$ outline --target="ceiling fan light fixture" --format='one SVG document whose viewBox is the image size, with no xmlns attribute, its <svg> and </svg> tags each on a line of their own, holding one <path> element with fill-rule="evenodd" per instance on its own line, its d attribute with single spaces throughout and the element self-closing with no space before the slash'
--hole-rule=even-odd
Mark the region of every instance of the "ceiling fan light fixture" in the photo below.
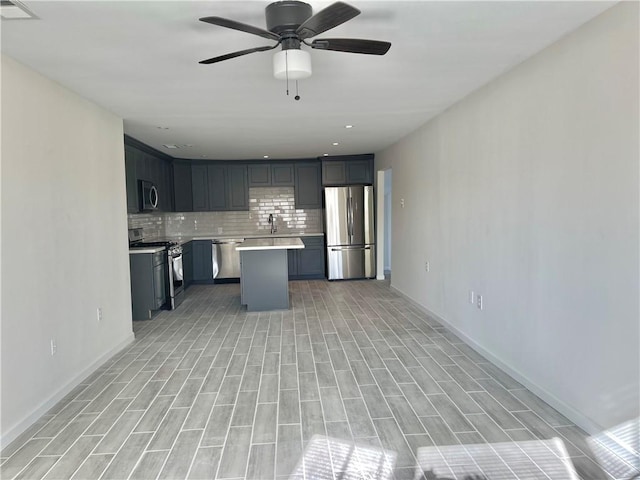
<svg viewBox="0 0 640 480">
<path fill-rule="evenodd" d="M 309 52 L 299 49 L 286 49 L 275 53 L 273 59 L 273 66 L 274 78 L 282 80 L 288 79 L 291 80 L 298 80 L 310 77 L 312 73 L 311 58 Z"/>
</svg>

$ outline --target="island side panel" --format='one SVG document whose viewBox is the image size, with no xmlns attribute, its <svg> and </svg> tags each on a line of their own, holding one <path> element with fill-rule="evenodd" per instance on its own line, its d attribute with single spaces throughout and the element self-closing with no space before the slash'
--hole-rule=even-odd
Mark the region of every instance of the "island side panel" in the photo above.
<svg viewBox="0 0 640 480">
<path fill-rule="evenodd" d="M 241 302 L 247 306 L 247 311 L 261 311 L 285 309 L 289 309 L 288 272 L 287 249 L 272 249 L 270 250 L 249 250 L 240 252 L 241 268 Z"/>
</svg>

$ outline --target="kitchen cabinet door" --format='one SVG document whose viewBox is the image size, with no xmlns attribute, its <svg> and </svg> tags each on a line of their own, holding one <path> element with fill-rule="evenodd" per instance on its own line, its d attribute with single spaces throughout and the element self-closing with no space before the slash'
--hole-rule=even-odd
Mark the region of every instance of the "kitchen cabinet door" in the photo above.
<svg viewBox="0 0 640 480">
<path fill-rule="evenodd" d="M 260 187 L 271 186 L 272 182 L 271 175 L 271 165 L 268 163 L 262 163 L 260 164 L 251 164 L 247 166 L 248 182 L 248 187 Z"/>
<path fill-rule="evenodd" d="M 206 165 L 196 164 L 191 166 L 192 190 L 192 205 L 193 211 L 205 211 L 209 210 L 208 183 L 208 171 Z"/>
<path fill-rule="evenodd" d="M 322 208 L 322 198 L 321 173 L 320 164 L 315 162 L 303 163 L 295 163 L 295 189 L 294 193 L 295 199 L 295 208 L 304 208 L 317 209 Z"/>
<path fill-rule="evenodd" d="M 167 263 L 165 262 L 157 265 L 153 267 L 153 280 L 154 302 L 154 309 L 159 309 L 166 303 L 167 299 L 166 291 L 167 287 Z"/>
<path fill-rule="evenodd" d="M 125 145 L 125 162 L 126 184 L 127 206 L 127 213 L 139 213 L 138 188 L 138 183 L 136 173 L 136 168 L 138 155 L 138 151 L 131 147 Z"/>
<path fill-rule="evenodd" d="M 134 320 L 146 320 L 152 317 L 153 312 L 163 307 L 167 301 L 167 286 L 168 276 L 166 252 L 160 252 L 155 254 L 130 254 L 130 270 L 131 292 L 132 316 Z"/>
<path fill-rule="evenodd" d="M 245 165 L 237 166 L 230 165 L 226 167 L 227 169 L 227 173 L 228 201 L 226 206 L 226 210 L 249 210 L 249 196 L 247 178 L 247 168 Z"/>
<path fill-rule="evenodd" d="M 162 168 L 161 161 L 149 154 L 143 153 L 145 158 L 145 162 L 148 179 L 150 181 L 158 188 L 160 188 L 162 183 Z M 159 197 L 162 192 L 159 191 Z"/>
<path fill-rule="evenodd" d="M 188 242 L 183 245 L 183 266 L 184 282 L 185 288 L 189 286 L 193 281 L 193 249 L 192 242 Z"/>
<path fill-rule="evenodd" d="M 192 240 L 193 258 L 193 282 L 204 282 L 213 280 L 212 253 L 212 242 L 209 240 Z"/>
<path fill-rule="evenodd" d="M 227 210 L 227 201 L 228 195 L 227 190 L 226 167 L 222 165 L 208 165 L 207 170 L 208 182 L 207 180 L 208 192 L 208 210 L 213 211 L 220 211 Z"/>
<path fill-rule="evenodd" d="M 192 171 L 191 170 L 191 162 L 183 162 L 175 161 L 173 164 L 173 181 L 174 203 L 174 211 L 179 212 L 189 212 L 193 211 Z"/>
<path fill-rule="evenodd" d="M 322 185 L 344 185 L 347 183 L 346 176 L 346 167 L 344 161 L 323 161 L 322 166 Z"/>
<path fill-rule="evenodd" d="M 374 158 L 373 154 L 364 154 L 366 155 L 342 156 L 322 159 L 322 185 L 327 186 L 356 185 L 373 185 Z"/>
<path fill-rule="evenodd" d="M 354 160 L 345 162 L 346 170 L 346 178 L 348 184 L 366 184 L 368 185 L 373 184 L 373 160 Z"/>
<path fill-rule="evenodd" d="M 171 186 L 172 183 L 171 167 L 168 161 L 156 159 L 160 166 L 160 180 L 157 187 L 159 194 L 159 209 L 165 212 L 169 212 L 173 210 L 173 190 Z"/>
<path fill-rule="evenodd" d="M 298 253 L 298 249 L 287 249 L 288 261 L 288 275 L 290 280 L 297 277 Z"/>
<path fill-rule="evenodd" d="M 302 239 L 306 247 L 297 251 L 297 278 L 325 278 L 325 250 L 323 237 L 307 237 Z"/>
<path fill-rule="evenodd" d="M 294 164 L 283 164 L 275 163 L 271 165 L 271 186 L 294 186 L 295 184 Z"/>
<path fill-rule="evenodd" d="M 137 153 L 136 158 L 136 176 L 137 180 L 145 180 L 149 181 L 150 179 L 147 169 L 147 165 L 146 158 L 143 152 L 139 150 L 134 148 Z"/>
</svg>

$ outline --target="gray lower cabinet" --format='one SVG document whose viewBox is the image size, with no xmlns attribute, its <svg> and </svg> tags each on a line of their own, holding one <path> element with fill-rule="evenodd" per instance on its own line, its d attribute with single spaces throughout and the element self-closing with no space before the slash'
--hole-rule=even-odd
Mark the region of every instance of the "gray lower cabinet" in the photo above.
<svg viewBox="0 0 640 480">
<path fill-rule="evenodd" d="M 288 276 L 287 271 L 287 250 L 252 250 L 240 252 L 241 276 L 241 304 L 246 305 L 248 311 L 263 311 L 285 309 L 289 308 Z"/>
<path fill-rule="evenodd" d="M 167 259 L 166 252 L 162 252 L 145 254 L 130 254 L 131 293 L 132 303 L 132 316 L 134 320 L 141 320 L 150 319 L 154 311 L 158 310 L 166 304 L 167 300 Z"/>
<path fill-rule="evenodd" d="M 183 245 L 183 266 L 184 284 L 186 288 L 193 283 L 193 242 L 188 242 Z"/>
<path fill-rule="evenodd" d="M 290 279 L 321 279 L 326 277 L 325 272 L 325 248 L 324 237 L 300 237 L 305 245 L 305 249 L 288 250 L 288 269 Z"/>
<path fill-rule="evenodd" d="M 211 240 L 192 240 L 192 256 L 193 276 L 192 281 L 204 283 L 213 281 L 212 252 L 212 244 Z"/>
</svg>

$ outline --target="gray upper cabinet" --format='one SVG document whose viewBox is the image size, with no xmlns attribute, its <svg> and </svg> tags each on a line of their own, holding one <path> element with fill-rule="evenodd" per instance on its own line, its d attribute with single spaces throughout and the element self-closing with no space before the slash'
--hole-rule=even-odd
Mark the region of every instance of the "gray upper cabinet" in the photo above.
<svg viewBox="0 0 640 480">
<path fill-rule="evenodd" d="M 346 185 L 346 167 L 344 161 L 322 161 L 322 185 Z"/>
<path fill-rule="evenodd" d="M 372 185 L 374 180 L 373 176 L 374 172 L 374 154 L 367 154 L 365 155 L 343 156 L 330 158 L 322 160 L 322 185 L 327 186 L 351 185 L 358 184 Z"/>
<path fill-rule="evenodd" d="M 129 146 L 125 146 L 125 163 L 126 183 L 127 205 L 127 213 L 136 213 L 139 211 L 138 198 L 138 184 L 136 174 L 136 168 L 138 153 L 138 151 Z"/>
<path fill-rule="evenodd" d="M 158 210 L 183 212 L 216 211 L 249 211 L 249 187 L 294 187 L 295 208 L 322 209 L 322 186 L 335 185 L 373 184 L 374 174 L 373 154 L 331 157 L 315 159 L 278 160 L 252 163 L 227 161 L 206 161 L 174 159 L 130 137 L 125 134 L 125 160 L 127 203 L 128 214 L 140 212 L 139 180 L 152 181 L 158 190 L 159 198 Z"/>
<path fill-rule="evenodd" d="M 226 210 L 249 210 L 249 196 L 247 178 L 247 165 L 226 165 L 227 173 L 227 184 L 228 188 L 227 195 L 228 200 L 227 201 Z"/>
<path fill-rule="evenodd" d="M 226 167 L 222 165 L 207 165 L 208 183 L 208 210 L 213 211 L 220 211 L 227 210 L 228 199 L 227 188 Z"/>
<path fill-rule="evenodd" d="M 191 179 L 193 211 L 214 211 L 249 210 L 247 173 L 247 165 L 230 165 L 222 163 L 193 163 L 191 167 Z"/>
<path fill-rule="evenodd" d="M 190 162 L 182 161 L 174 161 L 173 166 L 173 181 L 174 203 L 174 210 L 177 212 L 189 212 L 193 211 L 192 173 L 191 164 Z"/>
<path fill-rule="evenodd" d="M 127 213 L 136 213 L 140 211 L 139 180 L 152 181 L 156 186 L 159 198 L 158 209 L 162 211 L 171 211 L 173 206 L 173 177 L 170 165 L 171 158 L 130 137 L 125 136 L 125 165 L 127 200 Z"/>
<path fill-rule="evenodd" d="M 199 164 L 197 165 L 192 165 L 191 169 L 192 185 L 192 203 L 193 211 L 209 211 L 208 188 L 208 183 L 207 166 L 205 165 Z"/>
<path fill-rule="evenodd" d="M 294 163 L 273 163 L 263 162 L 265 163 L 251 164 L 247 165 L 248 173 L 248 187 L 254 187 L 283 186 L 294 186 L 295 182 Z"/>
<path fill-rule="evenodd" d="M 271 166 L 271 182 L 272 186 L 295 186 L 295 181 L 294 164 L 290 163 L 273 163 Z"/>
<path fill-rule="evenodd" d="M 295 164 L 295 189 L 294 193 L 295 199 L 295 208 L 301 208 L 317 209 L 322 208 L 321 168 L 319 162 L 301 162 Z"/>
<path fill-rule="evenodd" d="M 248 183 L 249 187 L 258 187 L 271 186 L 271 165 L 268 163 L 262 163 L 260 164 L 252 164 L 248 165 Z"/>
</svg>

